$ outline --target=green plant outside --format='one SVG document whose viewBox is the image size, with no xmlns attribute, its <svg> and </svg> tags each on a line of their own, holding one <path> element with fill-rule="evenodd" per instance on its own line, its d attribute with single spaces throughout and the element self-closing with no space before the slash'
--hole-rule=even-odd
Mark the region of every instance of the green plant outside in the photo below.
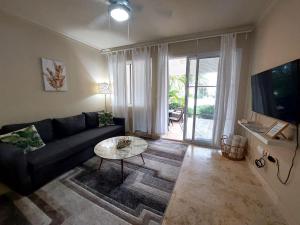
<svg viewBox="0 0 300 225">
<path fill-rule="evenodd" d="M 185 90 L 186 76 L 184 75 L 171 75 L 169 78 L 169 108 L 171 109 L 184 108 L 185 104 Z M 214 105 L 202 105 L 196 107 L 196 113 L 198 118 L 209 119 L 213 119 L 214 117 Z M 205 89 L 198 93 L 198 98 L 202 98 L 203 96 L 207 96 L 208 94 L 206 89 Z M 192 115 L 194 112 L 193 113 L 193 108 L 188 108 L 188 114 Z M 190 98 L 194 98 L 194 97 L 190 92 Z"/>
<path fill-rule="evenodd" d="M 201 106 L 197 106 L 196 109 L 196 113 L 198 118 L 209 119 L 213 119 L 214 117 L 214 105 L 203 105 Z M 188 108 L 188 114 L 192 115 L 194 112 L 193 113 L 193 108 Z"/>
<path fill-rule="evenodd" d="M 170 75 L 169 80 L 169 108 L 171 109 L 184 108 L 185 102 L 185 85 L 186 79 L 185 75 Z"/>
</svg>

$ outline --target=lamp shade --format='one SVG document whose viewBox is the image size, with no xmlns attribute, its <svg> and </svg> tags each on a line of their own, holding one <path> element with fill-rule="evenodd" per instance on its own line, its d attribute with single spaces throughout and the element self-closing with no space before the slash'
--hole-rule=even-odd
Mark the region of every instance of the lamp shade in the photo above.
<svg viewBox="0 0 300 225">
<path fill-rule="evenodd" d="M 98 93 L 101 94 L 111 94 L 110 89 L 110 85 L 107 83 L 98 83 Z"/>
</svg>

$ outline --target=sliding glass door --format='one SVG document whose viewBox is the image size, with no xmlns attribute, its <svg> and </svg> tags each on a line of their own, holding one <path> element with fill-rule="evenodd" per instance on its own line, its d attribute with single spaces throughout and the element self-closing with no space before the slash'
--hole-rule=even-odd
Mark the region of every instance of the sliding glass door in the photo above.
<svg viewBox="0 0 300 225">
<path fill-rule="evenodd" d="M 187 70 L 186 77 L 187 75 L 186 90 L 185 124 L 184 131 L 184 140 L 204 144 L 210 144 L 212 141 L 214 121 L 214 115 L 216 95 L 219 57 L 214 57 L 194 57 L 188 58 L 187 63 Z"/>
</svg>

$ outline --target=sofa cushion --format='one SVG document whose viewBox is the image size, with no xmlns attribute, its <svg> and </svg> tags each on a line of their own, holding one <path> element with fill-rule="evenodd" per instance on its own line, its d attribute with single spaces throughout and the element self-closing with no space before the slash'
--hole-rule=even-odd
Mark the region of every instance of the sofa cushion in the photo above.
<svg viewBox="0 0 300 225">
<path fill-rule="evenodd" d="M 38 170 L 38 169 L 51 164 L 58 161 L 63 160 L 75 154 L 85 150 L 86 148 L 95 146 L 99 142 L 107 138 L 112 137 L 118 135 L 123 131 L 123 126 L 113 126 L 101 128 L 96 128 L 84 131 L 80 133 L 76 134 L 72 136 L 57 140 L 46 145 L 44 148 L 27 154 L 27 158 L 30 169 L 34 170 Z"/>
<path fill-rule="evenodd" d="M 86 128 L 91 129 L 91 128 L 95 128 L 99 126 L 98 113 L 99 112 L 83 112 L 83 113 L 85 116 Z"/>
<path fill-rule="evenodd" d="M 78 133 L 86 129 L 85 120 L 85 116 L 82 114 L 78 115 L 69 117 L 53 119 L 54 132 L 55 132 L 56 137 L 61 138 L 73 135 L 74 134 Z"/>
<path fill-rule="evenodd" d="M 28 123 L 18 124 L 7 125 L 3 126 L 1 130 L 1 134 L 5 134 L 8 133 L 22 129 L 31 125 L 34 125 L 36 128 L 40 136 L 45 143 L 51 142 L 54 138 L 54 134 L 52 120 L 50 119 L 46 119 L 40 121 Z"/>
</svg>

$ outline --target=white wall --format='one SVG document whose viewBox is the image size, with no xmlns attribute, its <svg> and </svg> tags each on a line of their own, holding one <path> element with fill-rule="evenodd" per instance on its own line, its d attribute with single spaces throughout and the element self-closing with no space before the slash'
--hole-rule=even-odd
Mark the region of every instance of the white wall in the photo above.
<svg viewBox="0 0 300 225">
<path fill-rule="evenodd" d="M 94 111 L 104 108 L 104 96 L 96 94 L 96 82 L 107 81 L 108 77 L 106 58 L 97 50 L 70 39 L 21 19 L 0 12 L 0 31 L 1 29 L 0 41 L 0 126 L 6 124 L 34 121 L 46 118 L 53 117 L 71 116 L 86 111 Z M 66 64 L 68 88 L 68 92 L 44 92 L 41 69 L 41 57 L 51 58 L 63 61 Z"/>
<path fill-rule="evenodd" d="M 295 59 L 300 58 L 300 0 L 279 0 L 271 9 L 264 19 L 259 23 L 255 32 L 252 61 L 252 67 L 251 74 L 255 74 L 268 69 Z M 274 199 L 290 224 L 300 224 L 300 152 L 299 150 L 295 163 L 289 184 L 285 186 L 278 181 L 276 175 L 276 165 L 268 162 L 265 168 L 260 169 L 254 168 L 260 177 L 267 183 L 270 188 L 269 194 L 273 195 Z M 249 141 L 249 161 L 253 166 L 253 160 L 259 156 L 256 149 L 258 145 L 270 149 L 272 155 L 280 159 L 281 166 L 281 174 L 284 179 L 286 177 L 293 153 L 293 149 L 281 148 L 274 146 L 265 146 L 250 135 L 248 135 Z M 248 81 L 248 94 L 245 112 L 245 117 L 249 117 L 251 113 L 251 108 L 250 104 L 251 100 L 250 91 L 250 75 Z M 267 126 L 271 125 L 274 121 L 273 119 L 258 115 L 257 120 Z M 297 101 L 295 104 L 299 104 Z"/>
</svg>

